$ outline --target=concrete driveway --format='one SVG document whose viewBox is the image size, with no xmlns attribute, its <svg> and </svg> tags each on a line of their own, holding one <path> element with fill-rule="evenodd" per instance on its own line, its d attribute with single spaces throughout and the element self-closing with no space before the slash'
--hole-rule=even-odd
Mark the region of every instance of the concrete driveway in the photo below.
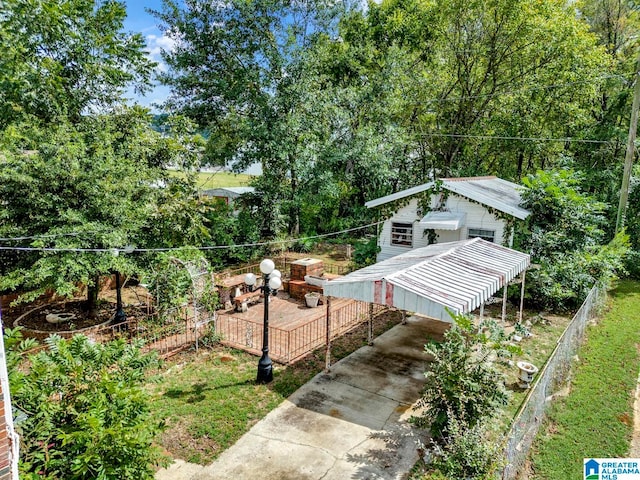
<svg viewBox="0 0 640 480">
<path fill-rule="evenodd" d="M 417 316 L 408 319 L 407 325 L 398 325 L 376 339 L 373 346 L 364 347 L 338 362 L 328 372 L 317 375 L 258 423 L 210 465 L 203 467 L 179 461 L 156 475 L 157 480 L 200 480 L 265 478 L 285 480 L 404 479 L 418 457 L 417 440 L 425 435 L 406 422 L 412 413 L 411 406 L 419 398 L 428 361 L 422 347 L 429 335 L 440 336 L 447 324 Z"/>
</svg>

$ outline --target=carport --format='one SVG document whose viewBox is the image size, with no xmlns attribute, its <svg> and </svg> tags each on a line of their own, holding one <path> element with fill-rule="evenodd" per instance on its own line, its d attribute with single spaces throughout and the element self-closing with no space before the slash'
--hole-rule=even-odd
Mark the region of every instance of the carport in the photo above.
<svg viewBox="0 0 640 480">
<path fill-rule="evenodd" d="M 409 311 L 447 322 L 452 320 L 447 310 L 457 313 L 470 313 L 479 307 L 482 318 L 485 303 L 499 290 L 511 283 L 521 283 L 521 294 L 518 321 L 522 319 L 525 274 L 530 262 L 530 255 L 478 238 L 467 240 L 437 244 L 415 249 L 327 282 L 324 286 L 324 295 L 328 297 L 327 322 L 330 315 L 330 297 L 350 298 L 367 302 L 395 307 L 403 311 Z M 507 288 L 503 288 L 502 321 L 506 316 Z M 330 333 L 327 329 L 327 366 L 330 358 Z M 372 341 L 370 328 L 369 342 Z"/>
</svg>

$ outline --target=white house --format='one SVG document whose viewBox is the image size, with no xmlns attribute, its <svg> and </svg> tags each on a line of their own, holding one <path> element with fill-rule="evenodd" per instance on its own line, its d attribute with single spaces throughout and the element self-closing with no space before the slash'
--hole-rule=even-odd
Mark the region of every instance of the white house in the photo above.
<svg viewBox="0 0 640 480">
<path fill-rule="evenodd" d="M 237 187 L 220 187 L 212 189 L 205 190 L 201 191 L 202 195 L 223 200 L 227 204 L 232 203 L 243 194 L 254 193 L 255 189 L 254 187 L 239 186 Z"/>
<path fill-rule="evenodd" d="M 487 241 L 508 246 L 512 245 L 512 229 L 507 227 L 516 219 L 523 220 L 531 213 L 520 206 L 521 200 L 519 191 L 522 187 L 514 183 L 492 176 L 480 177 L 446 178 L 431 182 L 366 202 L 368 208 L 380 207 L 384 205 L 393 208 L 394 214 L 384 222 L 378 240 L 380 251 L 376 260 L 380 261 L 404 253 L 411 249 L 423 247 L 433 243 L 440 243 L 456 241 L 479 237 Z"/>
</svg>

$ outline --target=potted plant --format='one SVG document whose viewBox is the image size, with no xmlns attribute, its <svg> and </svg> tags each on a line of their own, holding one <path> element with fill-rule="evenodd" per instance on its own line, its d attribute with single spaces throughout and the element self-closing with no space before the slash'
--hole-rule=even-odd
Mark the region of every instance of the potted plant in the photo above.
<svg viewBox="0 0 640 480">
<path fill-rule="evenodd" d="M 311 308 L 316 307 L 317 307 L 321 296 L 320 293 L 316 292 L 310 292 L 306 294 L 305 295 L 305 301 L 307 306 Z"/>
</svg>

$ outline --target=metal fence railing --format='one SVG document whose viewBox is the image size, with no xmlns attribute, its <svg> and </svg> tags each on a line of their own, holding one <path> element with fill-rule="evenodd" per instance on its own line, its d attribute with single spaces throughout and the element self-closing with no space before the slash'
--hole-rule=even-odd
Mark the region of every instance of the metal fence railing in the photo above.
<svg viewBox="0 0 640 480">
<path fill-rule="evenodd" d="M 284 364 L 291 364 L 318 348 L 326 344 L 327 321 L 326 314 L 326 309 L 319 309 L 320 313 L 308 317 L 304 323 L 289 328 L 269 327 L 269 353 L 272 360 Z M 263 322 L 220 313 L 216 322 L 216 334 L 221 336 L 223 344 L 257 354 L 261 352 L 263 336 Z M 369 303 L 357 301 L 352 301 L 343 306 L 330 310 L 330 337 L 333 339 L 347 332 L 368 319 L 370 310 Z M 373 310 L 374 315 L 387 308 L 375 304 Z"/>
<path fill-rule="evenodd" d="M 200 312 L 197 319 L 192 315 L 191 309 L 175 312 L 166 320 L 161 320 L 158 315 L 152 314 L 142 321 L 135 318 L 119 324 L 106 326 L 94 332 L 90 335 L 95 341 L 106 342 L 118 338 L 126 337 L 129 341 L 136 339 L 142 341 L 144 350 L 156 350 L 161 358 L 166 358 L 194 345 L 198 345 L 199 340 L 207 333 L 209 324 L 215 323 L 216 314 L 208 312 L 204 314 Z"/>
<path fill-rule="evenodd" d="M 502 475 L 502 480 L 512 480 L 516 478 L 525 464 L 531 447 L 545 414 L 551 396 L 563 385 L 569 380 L 572 361 L 581 342 L 587 325 L 593 319 L 606 296 L 606 288 L 594 286 L 580 308 L 563 333 L 550 357 L 538 375 L 533 385 L 516 416 L 508 433 L 504 453 L 505 465 Z"/>
</svg>

